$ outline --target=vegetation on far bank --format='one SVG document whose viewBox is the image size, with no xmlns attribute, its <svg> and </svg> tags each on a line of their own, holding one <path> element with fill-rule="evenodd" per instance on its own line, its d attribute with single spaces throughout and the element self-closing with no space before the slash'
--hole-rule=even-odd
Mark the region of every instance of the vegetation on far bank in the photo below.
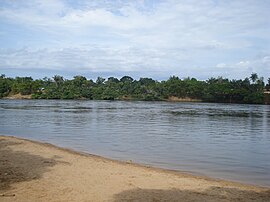
<svg viewBox="0 0 270 202">
<path fill-rule="evenodd" d="M 125 76 L 120 79 L 113 77 L 106 78 L 99 77 L 94 81 L 83 76 L 76 76 L 72 79 L 66 79 L 62 76 L 56 75 L 52 78 L 37 79 L 35 80 L 31 77 L 23 77 L 9 78 L 2 74 L 0 77 L 0 98 L 11 96 L 17 94 L 26 95 L 30 95 L 32 99 L 76 99 L 111 100 L 144 100 L 149 101 L 162 100 L 166 100 L 178 98 L 184 100 L 192 100 L 208 102 L 239 103 L 245 103 L 260 104 L 264 103 L 264 90 L 270 90 L 270 77 L 265 84 L 262 76 L 260 78 L 256 73 L 252 73 L 250 77 L 237 80 L 231 80 L 221 77 L 215 78 L 211 78 L 205 81 L 201 81 L 194 78 L 189 78 L 181 79 L 176 76 L 171 76 L 167 81 L 157 81 L 150 78 L 142 78 L 135 80 L 129 76 Z"/>
</svg>

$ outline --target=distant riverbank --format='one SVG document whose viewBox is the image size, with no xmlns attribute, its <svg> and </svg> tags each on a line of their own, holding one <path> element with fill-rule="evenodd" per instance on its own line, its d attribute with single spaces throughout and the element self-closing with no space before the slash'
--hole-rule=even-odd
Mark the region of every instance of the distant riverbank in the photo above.
<svg viewBox="0 0 270 202">
<path fill-rule="evenodd" d="M 194 176 L 187 174 L 142 166 L 134 164 L 130 162 L 121 162 L 87 154 L 83 154 L 51 145 L 13 137 L 0 136 L 0 197 L 0 201 L 99 201 L 177 201 L 181 200 L 186 201 L 270 201 L 270 189 L 236 183 L 227 181 L 210 179 L 210 178 Z"/>
<path fill-rule="evenodd" d="M 205 102 L 201 99 L 196 99 L 188 97 L 181 97 L 171 96 L 166 99 L 144 100 L 146 99 L 135 99 L 131 97 L 123 96 L 125 97 L 114 99 L 108 99 L 112 101 L 114 100 L 123 101 L 156 101 L 175 102 Z M 27 95 L 23 95 L 20 93 L 16 93 L 18 94 L 9 94 L 9 95 L 2 98 L 3 99 L 7 99 L 16 100 L 16 99 L 20 100 L 20 99 L 22 100 L 27 99 L 25 100 L 32 99 L 37 99 L 34 94 Z M 256 103 L 259 104 L 266 104 L 266 105 L 270 104 L 270 93 L 269 91 L 265 91 L 264 94 L 264 102 L 262 103 Z M 90 100 L 86 98 L 77 98 L 75 99 L 70 99 L 73 100 Z M 47 98 L 37 98 L 40 99 L 49 99 Z M 69 100 L 67 99 L 59 99 L 61 100 Z M 215 103 L 220 103 L 218 102 L 212 102 Z M 97 100 L 101 100 L 103 99 L 99 99 Z M 229 102 L 224 102 L 227 103 Z M 58 99 L 60 98 L 56 98 Z M 237 104 L 236 102 L 235 104 Z M 240 102 L 239 104 L 241 104 Z M 255 102 L 254 104 L 256 104 Z"/>
<path fill-rule="evenodd" d="M 172 96 L 167 99 L 163 99 L 159 101 L 177 102 L 203 102 L 202 100 L 198 99 L 193 99 L 188 97 L 182 98 L 177 97 L 173 96 Z M 33 95 L 23 95 L 19 93 L 17 94 L 9 95 L 3 98 L 4 99 L 33 99 L 32 96 Z M 136 101 L 136 100 L 129 97 L 124 97 L 121 99 L 118 100 L 125 101 Z M 81 100 L 85 100 L 83 99 L 78 99 Z"/>
<path fill-rule="evenodd" d="M 120 101 L 157 101 L 174 102 L 201 102 L 203 103 L 204 101 L 200 99 L 195 99 L 187 97 L 182 98 L 180 97 L 170 96 L 172 97 L 167 98 L 167 99 L 149 100 L 144 100 L 136 99 L 129 97 L 124 97 L 116 99 L 110 100 L 113 101 L 113 100 Z M 12 94 L 4 97 L 1 99 L 6 99 L 17 100 L 15 99 L 21 100 L 25 100 L 36 99 L 38 98 L 33 98 L 33 96 L 32 94 L 28 95 L 23 95 L 19 93 L 17 94 Z M 261 104 L 266 104 L 266 105 L 270 104 L 270 95 L 269 93 L 265 93 L 265 102 L 263 103 L 258 103 Z M 90 99 L 82 98 L 79 98 L 75 99 L 70 99 L 73 100 L 88 100 Z M 59 99 L 62 100 L 68 100 L 66 99 Z M 216 103 L 218 102 L 214 102 L 212 103 Z M 45 99 L 47 98 L 42 98 Z M 237 104 L 236 102 L 235 104 Z M 241 104 L 240 102 L 239 104 Z"/>
<path fill-rule="evenodd" d="M 168 80 L 160 81 L 149 78 L 141 78 L 136 80 L 129 76 L 124 76 L 119 79 L 115 77 L 104 78 L 99 77 L 94 81 L 83 76 L 74 76 L 73 79 L 66 79 L 62 76 L 56 75 L 51 78 L 46 77 L 42 79 L 35 80 L 31 77 L 20 77 L 10 78 L 3 75 L 0 76 L 0 98 L 4 98 L 41 99 L 72 99 L 76 100 L 80 99 L 95 100 L 125 100 L 148 101 L 160 101 L 197 102 L 199 101 L 215 103 L 231 103 L 254 104 L 269 104 L 270 94 L 266 93 L 270 91 L 270 78 L 266 84 L 263 77 L 259 77 L 256 73 L 252 73 L 250 77 L 238 80 L 234 79 L 230 80 L 222 77 L 212 78 L 204 81 L 189 77 L 181 79 L 176 76 L 170 76 Z"/>
</svg>

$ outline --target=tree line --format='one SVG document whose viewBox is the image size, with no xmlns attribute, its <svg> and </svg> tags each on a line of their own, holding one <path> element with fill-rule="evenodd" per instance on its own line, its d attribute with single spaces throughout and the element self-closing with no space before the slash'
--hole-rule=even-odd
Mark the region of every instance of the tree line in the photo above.
<svg viewBox="0 0 270 202">
<path fill-rule="evenodd" d="M 222 77 L 210 78 L 205 81 L 201 81 L 194 78 L 189 78 L 181 79 L 176 76 L 171 76 L 167 81 L 158 81 L 151 78 L 141 78 L 136 80 L 129 76 L 124 76 L 120 79 L 113 77 L 106 78 L 99 77 L 94 81 L 83 76 L 74 76 L 73 79 L 66 79 L 62 76 L 56 75 L 52 78 L 34 79 L 31 77 L 20 77 L 12 78 L 6 77 L 3 73 L 0 77 L 0 98 L 11 96 L 15 94 L 30 95 L 32 99 L 79 99 L 102 100 L 137 100 L 152 101 L 167 100 L 173 97 L 178 98 L 186 98 L 199 100 L 205 102 L 239 103 L 264 104 L 264 91 L 270 90 L 270 77 L 265 84 L 263 77 L 259 77 L 256 73 L 252 73 L 250 77 L 237 80 L 235 79 L 231 80 Z"/>
</svg>

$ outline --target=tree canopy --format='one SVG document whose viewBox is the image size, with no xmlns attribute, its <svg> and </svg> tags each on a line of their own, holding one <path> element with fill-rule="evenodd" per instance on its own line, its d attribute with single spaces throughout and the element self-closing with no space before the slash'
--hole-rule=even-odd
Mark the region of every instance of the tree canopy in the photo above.
<svg viewBox="0 0 270 202">
<path fill-rule="evenodd" d="M 56 75 L 51 78 L 36 79 L 35 81 L 32 77 L 22 77 L 8 78 L 2 73 L 0 77 L 0 98 L 13 95 L 19 93 L 23 95 L 31 95 L 33 99 L 84 99 L 107 100 L 145 100 L 149 101 L 160 100 L 167 100 L 172 97 L 193 99 L 200 100 L 204 102 L 242 103 L 253 103 L 260 104 L 264 103 L 264 90 L 270 90 L 270 77 L 265 85 L 263 77 L 259 77 L 256 73 L 252 73 L 250 77 L 237 80 L 231 80 L 222 77 L 214 78 L 210 78 L 205 81 L 201 81 L 194 78 L 189 78 L 181 79 L 176 76 L 171 76 L 167 81 L 157 81 L 151 78 L 142 78 L 136 80 L 129 76 L 124 76 L 120 79 L 113 77 L 106 78 L 99 77 L 94 81 L 83 76 L 79 75 L 73 77 L 73 79 L 66 79 L 62 76 Z"/>
</svg>

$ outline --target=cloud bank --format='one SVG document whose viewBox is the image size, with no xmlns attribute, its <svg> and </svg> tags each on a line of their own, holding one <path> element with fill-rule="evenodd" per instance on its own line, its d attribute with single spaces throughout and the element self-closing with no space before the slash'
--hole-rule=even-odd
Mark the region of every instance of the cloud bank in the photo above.
<svg viewBox="0 0 270 202">
<path fill-rule="evenodd" d="M 191 0 L 181 0 L 155 1 L 151 0 L 125 1 L 120 0 L 112 1 L 55 0 L 15 1 L 1 0 L 0 5 L 0 41 L 2 45 L 0 49 L 0 72 L 24 72 L 24 69 L 29 76 L 29 70 L 40 71 L 40 77 L 45 76 L 44 71 L 70 72 L 80 74 L 101 74 L 108 73 L 112 75 L 129 74 L 136 77 L 153 75 L 157 80 L 173 75 L 184 77 L 190 76 L 202 79 L 206 79 L 212 76 L 223 76 L 231 78 L 243 78 L 255 71 L 266 78 L 270 76 L 270 27 L 269 16 L 270 2 L 262 0 L 231 1 L 219 0 L 207 0 L 203 1 Z"/>
</svg>

